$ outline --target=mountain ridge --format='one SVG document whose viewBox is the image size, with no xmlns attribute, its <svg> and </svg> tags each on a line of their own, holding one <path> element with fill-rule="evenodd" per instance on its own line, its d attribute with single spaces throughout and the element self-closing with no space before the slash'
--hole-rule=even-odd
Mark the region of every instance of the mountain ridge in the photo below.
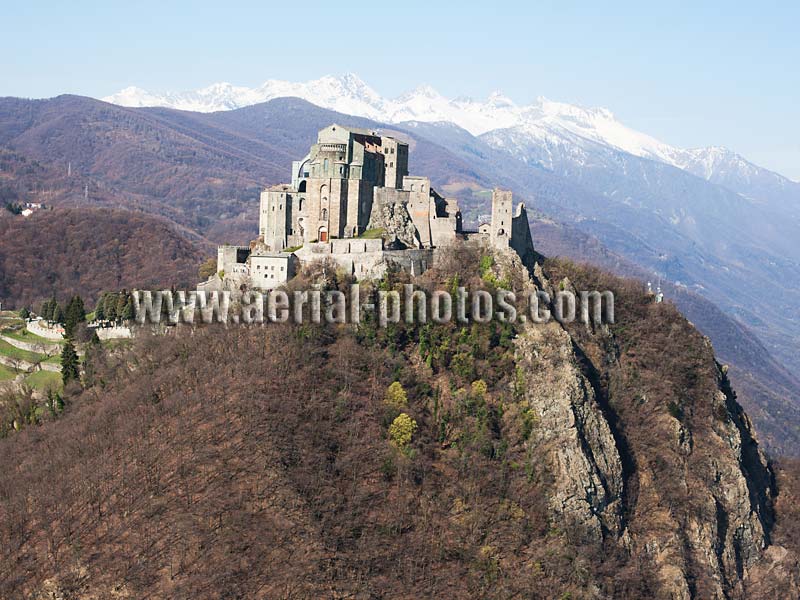
<svg viewBox="0 0 800 600">
<path fill-rule="evenodd" d="M 667 199 L 681 200 L 684 211 L 693 207 L 674 191 L 664 198 L 664 189 L 640 198 L 656 210 L 644 211 L 589 187 L 577 177 L 528 164 L 451 124 L 410 123 L 393 125 L 336 113 L 297 99 L 280 99 L 237 110 L 206 114 L 160 108 L 136 109 L 119 107 L 89 98 L 65 96 L 47 101 L 0 100 L 0 145 L 62 173 L 61 180 L 47 173 L 26 181 L 30 190 L 20 190 L 18 200 L 36 201 L 43 186 L 54 188 L 45 201 L 56 206 L 83 204 L 86 181 L 89 205 L 124 207 L 163 216 L 215 242 L 246 243 L 256 230 L 258 193 L 263 186 L 284 181 L 290 161 L 304 154 L 319 130 L 332 122 L 358 127 L 377 128 L 411 143 L 411 172 L 431 174 L 431 182 L 450 197 L 458 197 L 467 223 L 474 223 L 487 212 L 486 196 L 479 193 L 497 185 L 513 190 L 516 198 L 547 217 L 576 227 L 652 273 L 668 270 L 673 275 L 687 271 L 731 298 L 730 279 L 710 256 L 679 231 L 667 237 L 673 245 L 663 259 L 659 239 L 672 226 L 659 212 Z M 680 179 L 744 207 L 746 199 L 670 166 L 628 155 L 609 152 L 611 165 L 621 157 L 647 174 Z M 737 277 L 746 282 L 752 273 L 763 278 L 760 268 L 738 268 Z M 763 338 L 777 357 L 775 338 Z M 775 377 L 761 372 L 762 387 Z M 739 237 L 733 230 L 723 230 L 724 237 Z M 783 410 L 780 419 L 795 423 Z M 67 166 L 71 162 L 72 178 L 66 178 Z M 743 220 L 752 221 L 749 212 L 743 212 Z M 773 281 L 786 279 L 776 271 Z M 613 173 L 601 172 L 597 177 L 606 178 Z M 778 357 L 789 365 L 785 352 Z M 728 355 L 740 356 L 733 347 Z M 752 287 L 761 289 L 757 280 Z"/>
<path fill-rule="evenodd" d="M 707 169 L 717 164 L 719 146 L 681 149 L 662 142 L 647 134 L 631 129 L 617 120 L 608 108 L 592 108 L 552 101 L 540 95 L 532 104 L 519 106 L 501 92 L 495 91 L 483 102 L 468 97 L 446 98 L 429 85 L 423 84 L 394 98 L 383 97 L 355 74 L 348 73 L 340 77 L 328 76 L 302 83 L 269 79 L 255 89 L 223 82 L 186 92 L 153 93 L 133 85 L 101 99 L 108 102 L 129 107 L 163 107 L 200 112 L 213 112 L 236 109 L 282 97 L 297 97 L 327 109 L 395 124 L 413 120 L 429 122 L 443 121 L 455 123 L 475 135 L 481 135 L 493 130 L 512 128 L 539 136 L 556 134 L 562 129 L 609 145 L 632 154 L 666 163 L 710 180 L 716 175 Z M 726 148 L 727 159 L 722 166 L 723 170 L 737 169 L 744 173 L 755 172 L 758 177 L 779 177 L 784 183 L 800 185 L 786 177 L 758 166 Z"/>
</svg>

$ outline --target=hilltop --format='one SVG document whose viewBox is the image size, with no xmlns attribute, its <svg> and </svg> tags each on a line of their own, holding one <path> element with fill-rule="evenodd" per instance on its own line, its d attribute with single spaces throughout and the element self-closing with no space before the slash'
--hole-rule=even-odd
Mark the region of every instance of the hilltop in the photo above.
<svg viewBox="0 0 800 600">
<path fill-rule="evenodd" d="M 654 304 L 640 285 L 557 260 L 536 273 L 539 287 L 614 288 L 620 320 L 610 327 L 508 326 L 405 325 L 390 328 L 275 325 L 254 329 L 209 327 L 164 337 L 141 336 L 131 353 L 107 355 L 96 384 L 70 394 L 62 417 L 0 440 L 0 540 L 4 597 L 247 597 L 438 596 L 459 597 L 770 598 L 797 590 L 797 539 L 791 537 L 794 507 L 783 499 L 797 492 L 795 480 L 776 473 L 765 459 L 710 345 L 670 304 Z M 474 289 L 507 277 L 517 290 L 531 286 L 519 264 L 495 254 L 491 273 L 478 278 L 480 255 L 461 247 L 417 284 L 446 287 L 455 278 Z M 414 420 L 409 440 L 391 432 L 400 412 Z M 402 275 L 388 275 L 383 288 L 403 285 Z M 344 284 L 332 275 L 322 285 Z"/>
</svg>

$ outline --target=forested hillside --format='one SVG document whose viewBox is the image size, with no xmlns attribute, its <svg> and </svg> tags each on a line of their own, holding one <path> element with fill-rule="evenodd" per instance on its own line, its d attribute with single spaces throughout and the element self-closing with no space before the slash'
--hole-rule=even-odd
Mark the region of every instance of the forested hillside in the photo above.
<svg viewBox="0 0 800 600">
<path fill-rule="evenodd" d="M 461 248 L 415 283 L 425 288 L 458 284 L 491 290 L 501 278 L 517 289 L 610 287 L 616 291 L 618 321 L 610 327 L 502 324 L 373 326 L 273 325 L 263 328 L 207 328 L 161 337 L 142 336 L 134 349 L 93 358 L 94 379 L 83 388 L 67 390 L 64 415 L 0 439 L 0 535 L 0 596 L 21 598 L 160 597 L 353 597 L 758 598 L 790 597 L 797 592 L 797 543 L 792 537 L 795 505 L 783 498 L 798 493 L 795 479 L 781 475 L 777 482 L 710 346 L 670 304 L 654 304 L 640 285 L 561 261 L 547 264 L 530 283 L 518 263 L 499 256 L 481 270 L 479 254 Z M 383 290 L 404 284 L 406 277 L 398 272 L 380 282 Z M 328 272 L 324 287 L 344 286 L 348 278 Z"/>
<path fill-rule="evenodd" d="M 0 297 L 7 306 L 38 308 L 39 301 L 54 296 L 62 300 L 78 294 L 93 302 L 102 291 L 137 287 L 192 286 L 197 282 L 197 266 L 213 252 L 209 244 L 200 241 L 193 243 L 183 236 L 167 221 L 144 214 L 116 209 L 83 208 L 38 211 L 27 218 L 12 215 L 6 211 L 0 219 Z"/>
</svg>

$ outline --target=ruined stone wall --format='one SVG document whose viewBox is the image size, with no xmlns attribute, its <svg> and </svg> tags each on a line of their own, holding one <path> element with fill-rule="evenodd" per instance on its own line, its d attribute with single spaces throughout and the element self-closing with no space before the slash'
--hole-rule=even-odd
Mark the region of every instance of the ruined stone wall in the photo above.
<svg viewBox="0 0 800 600">
<path fill-rule="evenodd" d="M 228 272 L 235 272 L 237 264 L 243 264 L 249 255 L 250 250 L 249 247 L 241 246 L 224 245 L 218 247 L 217 262 L 217 272 L 223 271 Z"/>
<path fill-rule="evenodd" d="M 432 201 L 430 183 L 427 177 L 405 177 L 403 183 L 403 188 L 408 194 L 407 210 L 416 229 L 422 246 L 427 248 L 433 246 L 430 223 L 433 199 Z"/>
<path fill-rule="evenodd" d="M 510 245 L 512 249 L 516 251 L 525 266 L 532 270 L 535 260 L 535 251 L 527 213 L 523 203 L 519 203 L 512 219 L 512 231 Z"/>
</svg>

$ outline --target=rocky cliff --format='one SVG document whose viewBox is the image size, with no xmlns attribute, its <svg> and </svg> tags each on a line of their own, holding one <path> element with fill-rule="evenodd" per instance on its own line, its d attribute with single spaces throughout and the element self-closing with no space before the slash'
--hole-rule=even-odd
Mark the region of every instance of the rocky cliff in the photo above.
<svg viewBox="0 0 800 600">
<path fill-rule="evenodd" d="M 744 598 L 778 550 L 768 551 L 774 518 L 773 502 L 776 491 L 773 470 L 759 447 L 749 420 L 737 402 L 723 368 L 714 360 L 713 349 L 672 306 L 655 304 L 645 295 L 617 294 L 616 324 L 597 326 L 556 324 L 527 327 L 517 339 L 517 358 L 525 373 L 527 402 L 541 415 L 541 433 L 535 438 L 555 481 L 549 505 L 567 527 L 579 527 L 590 541 L 609 540 L 653 566 L 664 595 L 671 598 Z M 609 280 L 595 270 L 551 262 L 549 276 L 537 268 L 537 284 L 554 296 L 558 289 L 576 289 L 571 277 L 580 278 L 580 289 L 597 289 Z"/>
</svg>

